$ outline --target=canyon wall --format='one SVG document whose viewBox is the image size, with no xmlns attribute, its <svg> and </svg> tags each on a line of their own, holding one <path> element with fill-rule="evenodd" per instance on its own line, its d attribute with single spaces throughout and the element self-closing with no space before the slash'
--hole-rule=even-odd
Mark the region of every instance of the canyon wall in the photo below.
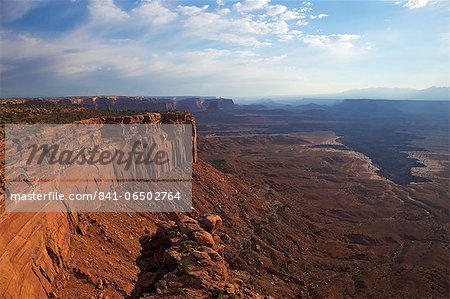
<svg viewBox="0 0 450 299">
<path fill-rule="evenodd" d="M 83 124 L 192 124 L 192 147 L 193 151 L 192 155 L 194 164 L 198 160 L 197 145 L 197 133 L 196 122 L 194 117 L 191 113 L 187 112 L 167 111 L 169 112 L 153 113 L 144 113 L 139 115 L 131 116 L 110 117 L 94 118 L 78 121 L 74 123 Z"/>
<path fill-rule="evenodd" d="M 75 97 L 53 98 L 26 98 L 8 99 L 0 100 L 0 104 L 5 103 L 26 104 L 47 104 L 70 105 L 75 105 L 89 108 L 107 110 L 121 110 L 144 111 L 192 111 L 192 112 L 221 109 L 222 110 L 229 110 L 234 108 L 234 103 L 232 99 L 215 98 L 209 99 L 197 98 L 199 97 L 177 99 L 173 98 L 161 98 L 137 97 L 115 96 L 93 96 L 91 97 Z"/>
<path fill-rule="evenodd" d="M 70 241 L 78 222 L 79 213 L 8 213 L 4 211 L 4 205 L 5 197 L 4 190 L 1 190 L 0 197 L 0 298 L 47 298 L 56 296 L 56 290 L 64 285 L 67 267 L 67 262 L 71 253 Z M 177 112 L 164 112 L 162 113 L 146 113 L 141 115 L 120 117 L 96 118 L 88 119 L 76 122 L 86 124 L 192 124 L 193 161 L 197 161 L 197 137 L 195 120 L 191 113 Z M 3 160 L 4 150 L 2 141 L 0 152 Z"/>
</svg>

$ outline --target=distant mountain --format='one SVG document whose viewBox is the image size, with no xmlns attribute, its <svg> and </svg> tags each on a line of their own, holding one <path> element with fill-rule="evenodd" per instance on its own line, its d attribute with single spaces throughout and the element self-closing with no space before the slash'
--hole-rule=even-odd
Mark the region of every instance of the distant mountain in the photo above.
<svg viewBox="0 0 450 299">
<path fill-rule="evenodd" d="M 357 89 L 345 91 L 341 93 L 325 95 L 321 95 L 320 98 L 352 99 L 378 99 L 401 100 L 450 100 L 450 87 L 432 87 L 425 89 L 420 90 L 409 88 L 391 88 L 379 87 L 377 88 Z"/>
<path fill-rule="evenodd" d="M 420 90 L 411 88 L 397 88 L 378 87 L 374 88 L 358 89 L 348 90 L 343 92 L 330 94 L 296 95 L 287 96 L 253 97 L 238 98 L 236 99 L 238 103 L 250 104 L 261 104 L 270 107 L 280 107 L 293 106 L 295 107 L 312 103 L 322 105 L 333 105 L 345 99 L 371 99 L 394 100 L 405 100 L 450 101 L 450 87 L 432 87 Z"/>
</svg>

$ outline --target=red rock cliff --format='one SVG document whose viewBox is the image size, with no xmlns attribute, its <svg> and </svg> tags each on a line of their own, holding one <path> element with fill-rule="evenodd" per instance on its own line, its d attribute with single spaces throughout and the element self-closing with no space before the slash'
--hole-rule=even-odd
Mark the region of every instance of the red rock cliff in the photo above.
<svg viewBox="0 0 450 299">
<path fill-rule="evenodd" d="M 193 163 L 197 162 L 198 157 L 197 150 L 197 132 L 195 119 L 192 113 L 186 112 L 163 112 L 161 113 L 146 113 L 138 115 L 132 116 L 115 117 L 95 118 L 88 119 L 76 122 L 74 123 L 89 124 L 192 124 L 193 159 Z"/>
<path fill-rule="evenodd" d="M 4 203 L 5 197 L 4 190 L 0 190 L 0 298 L 48 298 L 55 295 L 55 290 L 64 280 L 66 269 L 66 262 L 71 252 L 70 243 L 71 236 L 77 225 L 77 215 L 65 213 L 4 213 Z M 141 115 L 121 117 L 97 118 L 89 119 L 77 122 L 86 124 L 107 123 L 121 123 L 128 124 L 137 123 L 160 124 L 172 123 L 181 124 L 192 124 L 193 162 L 197 161 L 197 137 L 195 120 L 191 113 L 175 112 L 165 112 L 161 113 L 146 113 Z"/>
</svg>

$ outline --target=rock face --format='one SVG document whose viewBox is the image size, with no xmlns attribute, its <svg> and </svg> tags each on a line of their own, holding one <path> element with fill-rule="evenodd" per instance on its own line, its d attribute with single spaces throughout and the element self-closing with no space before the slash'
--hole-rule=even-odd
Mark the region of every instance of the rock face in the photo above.
<svg viewBox="0 0 450 299">
<path fill-rule="evenodd" d="M 171 215 L 173 220 L 156 223 L 157 229 L 155 235 L 143 235 L 139 241 L 142 247 L 141 253 L 136 262 L 140 270 L 139 277 L 131 298 L 158 298 L 162 297 L 179 298 L 262 298 L 258 295 L 242 287 L 242 281 L 233 277 L 223 256 L 223 246 L 219 237 L 213 233 L 222 225 L 221 217 L 214 215 L 205 215 L 199 221 L 185 215 Z"/>
<path fill-rule="evenodd" d="M 66 265 L 65 261 L 70 251 L 70 228 L 72 223 L 70 214 L 65 215 L 53 213 L 31 213 L 11 214 L 3 213 L 0 217 L 0 229 L 2 233 L 0 237 L 0 290 L 1 298 L 46 298 L 50 297 L 54 289 L 61 285 L 57 279 L 64 276 L 63 270 Z M 0 200 L 4 201 L 4 195 L 0 195 Z"/>
<path fill-rule="evenodd" d="M 130 116 L 110 117 L 92 118 L 75 122 L 81 124 L 192 124 L 192 135 L 193 163 L 197 162 L 198 157 L 197 150 L 197 131 L 195 119 L 191 112 L 185 112 L 169 111 L 171 112 L 153 113 L 145 113 L 138 115 Z"/>
<path fill-rule="evenodd" d="M 57 289 L 63 285 L 67 266 L 66 262 L 71 254 L 70 245 L 71 236 L 76 230 L 78 218 L 75 214 L 63 213 L 4 213 L 5 193 L 0 187 L 0 298 L 49 298 L 58 293 Z M 163 113 L 147 113 L 140 115 L 132 116 L 88 119 L 78 122 L 86 124 L 109 123 L 146 123 L 151 124 L 180 123 L 192 124 L 193 155 L 194 163 L 197 159 L 197 140 L 195 120 L 191 113 L 179 112 L 165 112 Z M 4 142 L 0 142 L 0 158 L 3 153 Z"/>
</svg>

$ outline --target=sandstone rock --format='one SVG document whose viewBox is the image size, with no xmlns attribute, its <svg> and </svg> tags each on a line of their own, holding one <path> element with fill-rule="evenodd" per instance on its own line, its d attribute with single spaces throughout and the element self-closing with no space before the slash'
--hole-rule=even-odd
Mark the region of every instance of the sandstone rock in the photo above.
<svg viewBox="0 0 450 299">
<path fill-rule="evenodd" d="M 202 230 L 202 229 L 198 223 L 183 223 L 179 224 L 179 226 L 180 231 L 184 234 L 190 234 L 194 232 Z"/>
<path fill-rule="evenodd" d="M 161 222 L 156 223 L 157 229 L 155 236 L 157 237 L 162 236 L 164 236 L 170 233 L 170 230 L 175 226 L 175 222 L 174 221 L 170 221 L 166 222 L 165 221 L 161 221 Z"/>
<path fill-rule="evenodd" d="M 204 216 L 200 221 L 200 223 L 204 226 L 207 231 L 213 234 L 214 234 L 216 230 L 222 226 L 222 220 L 220 216 L 216 215 L 206 215 L 208 216 Z"/>
<path fill-rule="evenodd" d="M 82 236 L 88 235 L 87 226 L 79 220 L 76 214 L 68 213 L 2 213 L 0 219 L 0 231 L 5 233 L 0 235 L 0 297 L 13 298 L 46 298 L 52 291 L 67 269 L 66 261 L 70 259 L 71 236 L 75 231 Z M 175 123 L 192 125 L 193 162 L 197 162 L 197 136 L 195 119 L 191 113 L 183 112 L 163 112 L 161 113 L 145 113 L 141 115 L 125 117 L 107 117 L 93 118 L 75 122 L 81 124 L 116 124 L 127 123 L 150 124 Z M 0 191 L 0 212 L 3 211 L 5 198 L 3 192 Z M 164 233 L 171 228 L 174 222 L 167 222 L 161 229 Z M 115 242 L 112 238 L 104 236 L 105 241 Z M 149 235 L 143 243 L 148 243 L 150 239 Z M 0 182 L 4 175 L 0 174 Z M 18 249 L 22 254 L 16 254 Z M 111 267 L 115 266 L 110 262 Z"/>
<path fill-rule="evenodd" d="M 197 231 L 193 232 L 193 239 L 200 245 L 212 247 L 214 247 L 215 243 L 213 238 L 211 234 L 203 230 L 204 231 Z"/>
<path fill-rule="evenodd" d="M 142 247 L 141 254 L 135 261 L 141 271 L 131 298 L 158 298 L 162 296 L 170 298 L 209 298 L 214 297 L 212 290 L 216 290 L 218 294 L 226 294 L 226 296 L 244 298 L 261 298 L 260 296 L 232 282 L 228 265 L 220 253 L 214 249 L 220 247 L 220 238 L 211 234 L 201 227 L 196 219 L 186 215 L 173 213 L 170 219 L 177 221 L 162 221 L 157 224 L 157 232 L 153 235 L 144 235 L 139 239 Z M 205 216 L 205 226 L 214 232 L 221 224 L 221 217 Z"/>
</svg>

